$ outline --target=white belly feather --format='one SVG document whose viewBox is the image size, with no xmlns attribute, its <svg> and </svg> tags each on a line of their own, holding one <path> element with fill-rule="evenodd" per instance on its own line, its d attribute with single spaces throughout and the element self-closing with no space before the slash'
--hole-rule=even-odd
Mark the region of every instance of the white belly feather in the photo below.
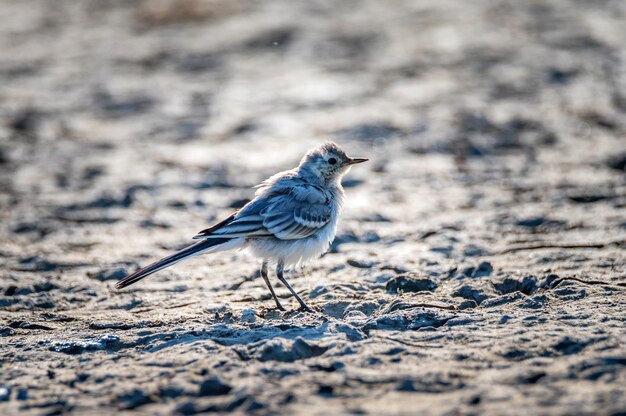
<svg viewBox="0 0 626 416">
<path fill-rule="evenodd" d="M 309 261 L 318 257 L 328 250 L 335 236 L 339 213 L 336 209 L 336 214 L 332 217 L 330 222 L 314 234 L 306 238 L 295 240 L 283 240 L 276 238 L 250 238 L 246 240 L 245 246 L 254 256 L 274 262 L 278 261 L 282 259 L 286 267 L 291 268 L 300 266 Z"/>
</svg>

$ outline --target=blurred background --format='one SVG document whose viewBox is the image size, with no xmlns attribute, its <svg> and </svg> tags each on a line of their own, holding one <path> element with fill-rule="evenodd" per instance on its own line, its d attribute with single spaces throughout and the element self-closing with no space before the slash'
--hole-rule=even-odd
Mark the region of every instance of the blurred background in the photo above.
<svg viewBox="0 0 626 416">
<path fill-rule="evenodd" d="M 304 149 L 331 137 L 351 150 L 380 154 L 378 169 L 398 150 L 418 155 L 411 160 L 420 164 L 420 153 L 453 154 L 460 163 L 466 158 L 522 153 L 532 159 L 537 149 L 579 139 L 576 150 L 593 159 L 594 142 L 604 142 L 616 148 L 623 144 L 626 80 L 624 6 L 622 1 L 484 1 L 469 6 L 457 1 L 428 2 L 412 1 L 280 2 L 200 0 L 88 1 L 28 1 L 4 1 L 0 10 L 2 53 L 0 80 L 2 159 L 10 178 L 4 177 L 5 186 L 20 192 L 47 193 L 81 188 L 89 191 L 110 188 L 109 176 L 121 176 L 126 181 L 166 182 L 191 176 L 196 168 L 218 175 L 234 168 L 241 183 L 252 184 L 244 172 L 262 170 L 270 159 L 272 168 L 292 166 Z"/>
<path fill-rule="evenodd" d="M 370 157 L 371 163 L 354 168 L 346 178 L 347 202 L 337 238 L 330 252 L 292 283 L 321 310 L 338 319 L 354 307 L 370 318 L 392 315 L 397 293 L 389 294 L 384 284 L 397 274 L 413 271 L 426 275 L 439 290 L 430 301 L 462 303 L 479 314 L 483 300 L 505 295 L 466 276 L 509 276 L 572 274 L 623 284 L 626 192 L 626 4 L 623 0 L 357 1 L 149 0 L 3 0 L 0 6 L 0 264 L 2 318 L 7 322 L 51 321 L 72 331 L 60 336 L 91 337 L 102 320 L 115 319 L 130 326 L 126 335 L 141 339 L 141 324 L 159 322 L 169 330 L 184 318 L 204 328 L 219 307 L 228 307 L 236 318 L 243 308 L 259 309 L 270 302 L 262 281 L 255 279 L 258 265 L 239 254 L 206 257 L 160 272 L 136 290 L 114 294 L 111 284 L 138 266 L 185 245 L 195 233 L 244 204 L 252 195 L 251 187 L 280 170 L 294 167 L 306 150 L 331 138 L 354 156 Z M 37 333 L 5 353 L 35 364 L 52 362 Z M 436 359 L 408 365 L 379 356 L 392 378 L 403 372 L 438 374 L 442 367 L 418 368 Z M 494 326 L 468 328 L 460 324 L 450 331 L 497 332 L 475 348 L 486 351 L 505 338 Z M 580 412 L 579 394 L 561 392 L 544 403 L 563 405 L 564 413 Z M 596 323 L 613 309 L 599 310 L 585 293 L 580 308 Z M 362 350 L 355 346 L 354 368 L 377 368 L 374 359 L 358 361 Z M 463 383 L 491 389 L 492 379 L 470 376 Z M 537 331 L 538 340 L 559 344 L 558 333 Z M 466 406 L 468 399 L 461 393 L 440 406 Z M 499 399 L 482 396 L 482 404 L 498 413 Z M 27 370 L 10 375 L 15 380 L 34 384 Z M 553 306 L 554 320 L 571 312 L 568 306 Z M 598 394 L 596 404 L 616 405 L 617 399 Z M 484 361 L 505 366 L 497 357 L 477 359 L 472 373 Z M 146 365 L 140 372 L 151 381 L 158 370 Z M 403 332 L 412 321 L 387 319 Z M 345 396 L 370 384 L 356 380 Z M 528 340 L 516 339 L 510 348 L 524 348 Z M 7 334 L 23 331 L 19 323 L 9 327 Z M 142 397 L 130 396 L 131 403 L 143 406 Z M 248 368 L 265 383 L 266 373 Z M 87 365 L 74 359 L 67 367 Z M 61 311 L 72 320 L 53 317 Z M 224 373 L 236 384 L 236 373 Z M 581 392 L 596 391 L 582 384 Z"/>
<path fill-rule="evenodd" d="M 624 134 L 626 103 L 625 8 L 622 1 L 484 1 L 469 5 L 457 1 L 425 2 L 419 1 L 271 2 L 227 0 L 47 1 L 4 1 L 0 8 L 0 130 L 4 219 L 30 224 L 17 230 L 45 232 L 57 224 L 42 225 L 40 219 L 51 215 L 45 205 L 67 200 L 53 216 L 65 220 L 86 204 L 93 208 L 132 204 L 147 193 L 143 206 L 154 208 L 154 197 L 178 185 L 184 188 L 171 203 L 180 206 L 207 205 L 205 188 L 248 188 L 279 169 L 292 168 L 306 149 L 330 138 L 339 142 L 351 153 L 372 157 L 369 174 L 379 177 L 375 186 L 397 186 L 402 176 L 422 184 L 451 166 L 464 174 L 474 161 L 482 172 L 487 167 L 500 183 L 511 175 L 537 170 L 538 154 L 543 148 L 559 159 L 539 168 L 546 181 L 565 182 L 574 174 L 585 188 L 605 187 L 624 170 Z M 415 203 L 417 211 L 433 211 L 420 197 Z M 378 175 L 388 169 L 402 175 Z M 363 169 L 351 183 L 365 178 Z M 209 210 L 224 203 L 211 200 Z M 381 199 L 381 211 L 392 200 Z"/>
</svg>

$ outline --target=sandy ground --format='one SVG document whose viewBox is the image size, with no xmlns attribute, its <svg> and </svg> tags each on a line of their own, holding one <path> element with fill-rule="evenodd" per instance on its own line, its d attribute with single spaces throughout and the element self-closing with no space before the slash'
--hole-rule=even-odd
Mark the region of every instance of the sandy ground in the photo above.
<svg viewBox="0 0 626 416">
<path fill-rule="evenodd" d="M 269 414 L 589 414 L 624 415 L 626 411 L 626 1 L 341 1 L 60 1 L 4 0 L 0 6 L 0 414 L 112 414 L 124 409 L 133 414 L 191 414 L 212 411 Z M 251 187 L 275 172 L 294 166 L 306 149 L 332 137 L 354 155 L 371 157 L 371 163 L 356 167 L 345 180 L 347 202 L 332 251 L 303 269 L 289 272 L 288 279 L 318 313 L 301 314 L 283 286 L 277 290 L 291 311 L 277 312 L 258 273 L 258 262 L 236 252 L 198 258 L 163 271 L 122 292 L 112 289 L 116 279 L 189 243 L 194 233 L 233 211 L 253 195 Z"/>
</svg>

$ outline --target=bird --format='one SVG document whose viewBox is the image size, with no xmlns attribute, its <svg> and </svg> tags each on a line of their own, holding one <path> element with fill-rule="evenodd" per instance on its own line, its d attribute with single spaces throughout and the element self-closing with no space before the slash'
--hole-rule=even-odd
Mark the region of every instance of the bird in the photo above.
<svg viewBox="0 0 626 416">
<path fill-rule="evenodd" d="M 344 199 L 344 190 L 340 181 L 353 165 L 366 162 L 367 158 L 349 157 L 339 145 L 329 141 L 306 152 L 297 167 L 276 174 L 257 185 L 254 198 L 240 209 L 221 221 L 201 231 L 193 238 L 200 241 L 138 270 L 118 281 L 115 285 L 117 289 L 125 288 L 154 273 L 179 262 L 201 254 L 214 253 L 229 250 L 246 250 L 261 261 L 260 273 L 278 309 L 282 311 L 286 310 L 277 297 L 268 275 L 268 264 L 276 264 L 276 277 L 292 294 L 305 312 L 314 312 L 284 278 L 285 270 L 303 265 L 326 252 L 334 239 Z"/>
</svg>

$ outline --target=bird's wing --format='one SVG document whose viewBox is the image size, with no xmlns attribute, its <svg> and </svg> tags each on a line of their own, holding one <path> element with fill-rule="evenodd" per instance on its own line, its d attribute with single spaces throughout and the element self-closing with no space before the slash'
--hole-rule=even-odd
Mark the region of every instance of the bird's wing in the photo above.
<svg viewBox="0 0 626 416">
<path fill-rule="evenodd" d="M 332 211 L 330 205 L 322 203 L 315 203 L 303 202 L 285 195 L 286 196 L 275 197 L 272 202 L 261 213 L 264 228 L 277 238 L 285 240 L 289 240 L 305 238 L 313 234 L 330 222 Z"/>
<path fill-rule="evenodd" d="M 199 238 L 274 237 L 285 240 L 298 239 L 308 237 L 330 222 L 332 210 L 328 202 L 320 195 L 320 191 L 315 189 L 303 189 L 299 187 L 294 187 L 283 192 L 271 194 L 265 197 L 257 197 L 238 212 L 221 222 L 199 233 L 194 238 Z"/>
<path fill-rule="evenodd" d="M 273 235 L 263 227 L 263 217 L 259 214 L 252 214 L 239 216 L 235 213 L 225 220 L 213 226 L 199 232 L 193 239 L 212 238 L 226 238 L 249 237 L 268 237 Z"/>
</svg>

